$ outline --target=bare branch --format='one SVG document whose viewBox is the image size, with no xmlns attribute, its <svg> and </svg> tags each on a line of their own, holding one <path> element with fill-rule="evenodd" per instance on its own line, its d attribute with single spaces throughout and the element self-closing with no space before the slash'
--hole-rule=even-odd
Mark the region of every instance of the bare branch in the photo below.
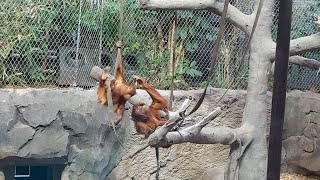
<svg viewBox="0 0 320 180">
<path fill-rule="evenodd" d="M 180 0 L 139 0 L 139 5 L 141 9 L 156 10 L 154 9 L 161 10 L 169 10 L 173 9 L 180 10 L 207 10 L 211 11 L 216 14 L 221 15 L 221 14 L 223 10 L 223 1 L 213 0 L 184 0 L 183 2 Z M 253 20 L 250 15 L 247 15 L 243 13 L 238 9 L 230 4 L 229 5 L 227 15 L 227 19 L 228 21 L 248 34 L 251 32 L 252 24 Z"/>
<path fill-rule="evenodd" d="M 170 144 L 177 144 L 187 142 L 202 144 L 223 144 L 227 145 L 239 141 L 240 137 L 243 132 L 239 129 L 232 129 L 227 127 L 213 128 L 205 128 L 206 125 L 221 114 L 222 112 L 220 107 L 217 108 L 196 124 L 178 131 L 170 132 L 182 119 L 180 113 L 185 111 L 190 105 L 192 98 L 190 97 L 184 101 L 178 111 L 174 112 L 169 112 L 169 119 L 166 124 L 162 126 L 149 136 L 148 144 L 138 149 L 135 153 L 130 155 L 130 157 L 141 151 L 149 146 L 166 146 Z M 96 80 L 100 79 L 102 71 L 99 67 L 94 67 L 90 75 Z M 132 98 L 132 101 L 142 101 L 138 94 Z M 129 99 L 130 104 L 131 103 Z"/>
<path fill-rule="evenodd" d="M 204 118 L 200 121 L 194 125 L 189 127 L 183 130 L 190 132 L 188 133 L 191 134 L 189 133 L 193 134 L 196 134 L 200 132 L 203 127 L 204 127 L 214 119 L 219 116 L 222 112 L 221 108 L 219 107 L 217 108 Z"/>
<path fill-rule="evenodd" d="M 181 130 L 173 132 L 169 132 L 181 119 L 180 117 L 176 119 L 170 119 L 168 123 L 161 127 L 151 134 L 148 140 L 151 147 L 152 146 L 165 146 L 169 144 L 177 144 L 187 142 L 203 144 L 211 143 L 215 142 L 218 143 L 229 144 L 230 138 L 235 136 L 235 134 L 230 132 L 226 134 L 220 132 L 220 128 L 216 130 L 218 134 L 214 134 L 210 131 L 214 129 L 206 130 L 202 128 L 208 124 L 208 123 L 220 115 L 222 111 L 220 107 L 218 107 L 207 116 L 197 123 L 191 126 Z M 227 130 L 223 132 L 227 132 Z M 222 136 L 226 135 L 226 137 Z"/>
<path fill-rule="evenodd" d="M 320 33 L 315 33 L 315 34 L 291 40 L 290 45 L 290 55 L 299 55 L 299 54 L 313 50 L 315 50 L 320 49 Z M 319 31 L 320 29 L 320 21 L 318 17 L 313 17 L 317 19 L 314 22 L 317 27 Z M 274 43 L 272 46 L 273 51 L 275 52 L 276 48 L 276 44 Z M 274 61 L 274 54 L 271 58 L 271 61 Z"/>
<path fill-rule="evenodd" d="M 313 50 L 320 49 L 320 33 L 316 33 L 309 36 L 299 38 L 292 40 L 291 39 L 290 46 L 290 55 L 296 55 Z"/>
<path fill-rule="evenodd" d="M 289 58 L 289 62 L 297 65 L 303 67 L 316 70 L 319 70 L 320 66 L 320 61 L 313 59 L 306 58 L 301 56 L 292 56 Z"/>
<path fill-rule="evenodd" d="M 296 65 L 307 68 L 315 70 L 319 70 L 320 68 L 320 61 L 313 59 L 306 58 L 301 56 L 293 56 L 289 57 L 289 62 Z M 270 70 L 269 75 L 270 78 L 273 77 L 274 73 L 275 62 L 273 62 L 273 63 Z"/>
<path fill-rule="evenodd" d="M 156 145 L 161 147 L 166 146 L 170 144 L 179 144 L 188 142 L 198 144 L 218 144 L 229 145 L 236 141 L 238 138 L 237 129 L 232 129 L 227 127 L 211 128 L 204 127 L 201 131 L 195 134 L 191 133 L 186 130 L 177 131 L 173 132 L 170 132 Z"/>
<path fill-rule="evenodd" d="M 169 119 L 164 125 L 159 128 L 153 133 L 148 137 L 149 145 L 153 146 L 154 145 L 158 144 L 166 135 L 169 131 L 171 131 L 174 126 L 181 120 L 180 113 L 185 111 L 189 106 L 191 104 L 192 98 L 189 97 L 189 99 L 186 99 L 178 111 L 174 112 L 169 112 Z"/>
<path fill-rule="evenodd" d="M 161 139 L 163 139 L 166 134 L 181 120 L 179 113 L 182 112 L 186 111 L 186 109 L 190 106 L 192 99 L 192 97 L 189 97 L 189 98 L 185 100 L 178 111 L 174 112 L 169 111 L 169 118 L 168 122 L 157 130 L 156 129 L 157 134 L 153 136 L 154 140 L 149 140 L 149 142 L 148 144 L 146 144 L 135 151 L 131 154 L 128 156 L 131 158 L 137 154 L 151 145 L 153 143 L 149 143 L 153 141 L 156 145 Z M 152 134 L 151 135 L 152 137 Z"/>
</svg>

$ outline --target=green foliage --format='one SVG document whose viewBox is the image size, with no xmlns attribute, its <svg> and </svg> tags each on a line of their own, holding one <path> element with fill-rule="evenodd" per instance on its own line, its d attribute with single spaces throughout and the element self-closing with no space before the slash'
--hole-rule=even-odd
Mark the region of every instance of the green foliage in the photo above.
<svg viewBox="0 0 320 180">
<path fill-rule="evenodd" d="M 309 35 L 311 34 L 309 33 L 313 33 L 317 31 L 315 26 L 313 22 L 313 15 L 320 12 L 320 4 L 315 2 L 311 2 L 313 3 L 308 3 L 304 5 L 306 6 L 300 6 L 296 8 L 295 9 L 294 18 L 295 20 L 299 20 L 303 19 L 304 21 L 298 23 L 300 24 L 293 24 L 291 32 L 291 35 L 293 39 Z M 299 22 L 297 21 L 292 21 L 295 22 Z"/>
<path fill-rule="evenodd" d="M 192 78 L 202 76 L 203 73 L 201 71 L 197 70 L 197 62 L 195 61 L 191 61 L 185 60 L 184 65 L 183 63 L 183 68 L 181 69 L 183 69 L 182 73 L 188 75 L 192 77 Z"/>
<path fill-rule="evenodd" d="M 10 74 L 12 75 L 8 75 L 6 78 L 7 84 L 10 86 L 21 85 L 25 85 L 27 83 L 24 79 L 20 77 L 20 74 Z"/>
<path fill-rule="evenodd" d="M 78 30 L 78 23 L 81 22 L 82 31 L 94 32 L 94 36 L 102 37 L 102 43 L 103 51 L 109 55 L 115 54 L 115 44 L 118 39 L 119 15 L 119 7 L 118 0 L 105 0 L 100 8 L 90 6 L 89 1 L 81 0 L 13 0 L 1 0 L 0 5 L 0 87 L 7 85 L 27 85 L 31 82 L 42 83 L 50 79 L 49 75 L 44 73 L 42 67 L 42 56 L 47 52 L 49 47 L 45 31 L 52 31 L 63 33 L 69 38 Z M 132 0 L 126 0 L 124 7 L 125 20 L 122 34 L 124 41 L 124 55 L 134 55 L 137 59 L 137 66 L 133 69 L 134 73 L 147 78 L 155 87 L 165 89 L 169 88 L 173 78 L 176 87 L 183 88 L 190 86 L 188 79 L 197 78 L 203 75 L 199 69 L 198 60 L 185 57 L 186 52 L 196 52 L 204 41 L 213 43 L 216 38 L 217 25 L 212 19 L 212 15 L 202 11 L 179 11 L 179 22 L 176 31 L 176 47 L 172 49 L 168 46 L 173 40 L 169 37 L 173 31 L 174 12 L 170 11 L 140 11 L 136 2 Z M 219 56 L 220 61 L 215 70 L 216 74 L 213 81 L 217 87 L 226 87 L 234 77 L 234 71 L 237 67 L 240 55 L 236 52 L 240 49 L 239 38 L 239 32 L 232 32 L 233 39 L 228 38 L 229 43 L 222 46 L 222 52 Z M 302 37 L 316 31 L 311 18 L 313 14 L 320 11 L 319 3 L 314 2 L 305 4 L 294 9 L 294 15 L 292 30 L 292 38 Z M 172 77 L 169 69 L 170 65 L 170 54 L 173 50 L 177 53 L 176 75 Z M 24 63 L 8 62 L 8 56 L 13 49 L 23 56 Z M 234 87 L 246 87 L 248 72 L 245 68 Z M 272 33 L 274 39 L 276 35 L 276 26 L 272 26 Z M 66 22 L 55 22 L 60 16 Z M 13 66 L 22 66 L 15 71 L 11 70 Z M 303 23 L 295 24 L 299 19 L 303 19 Z M 83 40 L 90 33 L 84 33 Z M 200 40 L 200 36 L 205 38 Z"/>
<path fill-rule="evenodd" d="M 0 4 L 0 41 L 2 48 L 0 48 L 0 85 L 27 85 L 31 83 L 41 84 L 50 78 L 48 74 L 44 74 L 43 67 L 43 57 L 49 49 L 48 40 L 46 36 L 46 32 L 56 32 L 63 33 L 70 38 L 78 29 L 78 23 L 81 22 L 81 30 L 99 33 L 94 35 L 98 36 L 101 32 L 103 50 L 108 54 L 114 54 L 115 50 L 115 44 L 118 39 L 119 15 L 119 5 L 117 0 L 104 0 L 102 8 L 92 7 L 88 1 L 80 0 L 33 0 L 29 1 L 19 0 L 12 1 L 4 0 Z M 168 37 L 172 31 L 173 12 L 169 11 L 152 11 L 144 12 L 140 11 L 135 1 L 124 1 L 124 11 L 125 19 L 122 35 L 125 43 L 124 50 L 124 55 L 137 55 L 138 61 L 138 66 L 135 72 L 145 77 L 151 77 L 150 80 L 157 88 L 168 88 L 174 78 L 175 85 L 181 88 L 189 86 L 184 77 L 198 77 L 202 75 L 198 68 L 195 60 L 189 60 L 184 58 L 185 51 L 193 52 L 199 48 L 199 42 L 196 41 L 199 32 L 207 33 L 206 38 L 212 42 L 215 38 L 215 33 L 211 31 L 213 27 L 212 24 L 206 22 L 202 16 L 204 14 L 186 11 L 179 13 L 179 26 L 177 29 L 177 47 L 174 51 L 180 56 L 176 68 L 176 74 L 173 78 L 169 72 L 170 54 L 171 51 L 167 44 L 160 48 L 160 44 L 164 37 Z M 13 61 L 8 62 L 8 56 L 13 49 L 23 56 L 23 65 Z M 12 72 L 11 66 L 23 66 L 23 67 Z M 165 31 L 163 27 L 168 27 L 169 32 Z M 58 38 L 59 34 L 55 36 Z"/>
<path fill-rule="evenodd" d="M 30 1 L 18 0 L 13 1 L 5 0 L 0 3 L 0 85 L 10 84 L 25 85 L 28 83 L 43 83 L 48 77 L 43 72 L 41 68 L 42 64 L 42 57 L 48 50 L 48 40 L 46 36 L 46 32 L 55 32 L 64 33 L 71 39 L 73 33 L 78 30 L 78 22 L 81 21 L 81 28 L 92 30 L 99 31 L 101 27 L 101 18 L 107 19 L 104 24 L 105 35 L 103 39 L 109 39 L 115 36 L 108 31 L 113 31 L 118 24 L 111 15 L 118 14 L 118 6 L 116 6 L 116 1 L 107 1 L 108 6 L 103 7 L 104 17 L 100 16 L 101 12 L 100 9 L 93 8 L 85 1 L 63 0 L 34 0 Z M 24 64 L 15 64 L 15 61 L 4 63 L 8 60 L 9 54 L 13 49 L 20 54 L 23 59 Z M 13 72 L 9 69 L 17 65 L 26 67 L 20 68 L 20 72 Z M 59 38 L 58 34 L 53 38 Z M 81 5 L 81 14 L 79 17 L 80 9 Z"/>
<path fill-rule="evenodd" d="M 25 81 L 17 80 L 21 78 L 18 78 L 15 74 L 11 75 L 12 74 L 7 74 L 7 68 L 5 65 L 5 61 L 11 51 L 16 44 L 21 42 L 32 37 L 32 33 L 30 32 L 30 28 L 25 26 L 25 23 L 28 19 L 30 15 L 23 10 L 22 6 L 18 7 L 14 6 L 11 1 L 4 1 L 2 6 L 0 8 L 0 41 L 1 45 L 0 52 L 0 78 L 1 76 L 0 85 L 1 87 L 8 82 L 13 84 L 15 81 L 23 83 Z M 18 2 L 23 3 L 22 1 L 16 1 Z"/>
<path fill-rule="evenodd" d="M 318 14 L 320 11 L 320 3 L 315 1 L 313 2 L 306 2 L 302 5 L 297 6 L 293 6 L 292 24 L 291 31 L 291 39 L 299 38 L 300 37 L 307 36 L 313 33 L 317 32 L 317 30 L 313 22 L 313 18 L 312 18 L 314 14 Z M 272 36 L 274 40 L 276 40 L 277 32 L 277 21 L 274 21 L 274 24 L 272 28 Z"/>
<path fill-rule="evenodd" d="M 172 82 L 172 77 L 175 87 L 180 88 L 184 88 L 188 87 L 188 83 L 184 80 L 184 76 L 187 75 L 194 77 L 200 76 L 203 74 L 197 70 L 196 61 L 189 61 L 185 59 L 179 61 L 175 68 L 176 70 L 174 78 L 171 73 L 168 69 L 168 65 L 170 56 L 170 52 L 166 49 L 160 56 L 158 51 L 148 51 L 143 58 L 139 59 L 138 63 L 139 63 L 138 67 L 144 67 L 137 73 L 143 77 L 148 77 L 147 81 L 154 86 L 161 89 L 169 89 Z"/>
<path fill-rule="evenodd" d="M 131 29 L 124 29 L 124 36 L 125 41 L 124 56 L 132 54 L 134 55 L 138 55 L 138 65 L 135 73 L 143 77 L 147 77 L 148 81 L 156 87 L 163 89 L 168 89 L 170 86 L 173 79 L 175 86 L 179 88 L 185 88 L 189 86 L 185 78 L 186 76 L 191 77 L 200 77 L 202 74 L 196 65 L 197 61 L 190 61 L 184 58 L 184 49 L 191 52 L 198 49 L 198 43 L 194 40 L 196 35 L 197 29 L 202 27 L 199 23 L 197 28 L 190 25 L 184 25 L 183 21 L 193 21 L 189 23 L 195 23 L 195 21 L 191 18 L 194 17 L 193 13 L 187 12 L 179 13 L 179 24 L 176 30 L 176 38 L 177 38 L 175 51 L 178 57 L 177 60 L 175 76 L 173 78 L 169 69 L 170 59 L 170 54 L 172 50 L 168 47 L 173 41 L 170 36 L 173 31 L 172 26 L 174 17 L 174 13 L 170 11 L 160 11 L 156 12 L 154 11 L 142 12 L 135 10 L 138 8 L 136 4 L 133 4 L 127 7 L 126 20 L 132 22 Z M 165 37 L 169 37 L 167 44 L 162 44 L 163 38 Z M 168 32 L 164 31 L 164 27 L 168 27 Z"/>
</svg>

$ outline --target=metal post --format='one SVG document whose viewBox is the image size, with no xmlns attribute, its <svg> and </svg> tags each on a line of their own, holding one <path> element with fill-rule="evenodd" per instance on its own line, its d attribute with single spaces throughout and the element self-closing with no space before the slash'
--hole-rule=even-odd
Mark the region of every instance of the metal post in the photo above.
<svg viewBox="0 0 320 180">
<path fill-rule="evenodd" d="M 281 159 L 282 139 L 282 134 L 283 128 L 285 107 L 286 93 L 287 80 L 288 60 L 289 56 L 290 34 L 291 26 L 292 4 L 292 0 L 280 0 L 279 16 L 277 38 L 274 79 L 273 90 L 272 105 L 271 118 L 270 135 L 269 142 L 267 178 L 269 180 L 280 180 Z"/>
</svg>

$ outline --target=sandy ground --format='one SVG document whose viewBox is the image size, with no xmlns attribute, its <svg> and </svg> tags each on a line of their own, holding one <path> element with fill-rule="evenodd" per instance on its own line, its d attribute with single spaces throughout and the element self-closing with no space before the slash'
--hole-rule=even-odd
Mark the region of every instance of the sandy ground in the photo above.
<svg viewBox="0 0 320 180">
<path fill-rule="evenodd" d="M 281 178 L 279 179 L 284 180 L 316 180 L 320 179 L 320 177 L 310 176 L 305 176 L 297 174 L 282 173 L 281 176 Z"/>
</svg>

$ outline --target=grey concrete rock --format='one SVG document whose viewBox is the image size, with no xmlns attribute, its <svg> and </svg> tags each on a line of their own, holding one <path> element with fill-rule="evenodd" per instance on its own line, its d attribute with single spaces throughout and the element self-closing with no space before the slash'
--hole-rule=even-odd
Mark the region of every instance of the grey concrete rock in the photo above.
<svg viewBox="0 0 320 180">
<path fill-rule="evenodd" d="M 62 122 L 64 128 L 67 129 L 74 131 L 75 134 L 85 133 L 87 128 L 88 128 L 88 124 L 86 121 L 86 117 L 80 114 L 73 112 L 63 112 L 63 111 L 60 113 Z"/>
<path fill-rule="evenodd" d="M 0 113 L 1 121 L 2 121 L 0 126 L 1 128 L 1 125 L 6 127 L 6 131 L 11 129 L 17 121 L 18 118 L 17 107 L 16 108 L 13 102 L 13 99 L 10 92 L 3 90 L 4 91 L 0 91 Z M 1 135 L 0 137 L 1 139 Z"/>
<path fill-rule="evenodd" d="M 304 174 L 313 174 L 320 175 L 320 107 L 320 94 L 311 93 L 310 92 L 293 91 L 287 94 L 286 109 L 285 120 L 283 136 L 284 140 L 283 145 L 285 153 L 283 161 L 287 167 L 287 170 Z"/>
<path fill-rule="evenodd" d="M 67 154 L 67 149 L 69 132 L 65 131 L 58 123 L 57 121 L 53 121 L 51 125 L 45 128 L 39 128 L 36 132 L 32 139 L 32 140 L 29 141 L 19 150 L 18 155 L 19 157 L 34 158 L 46 158 L 59 157 L 66 156 Z"/>
<path fill-rule="evenodd" d="M 34 158 L 39 159 L 64 157 L 66 166 L 62 175 L 63 180 L 85 179 L 90 180 L 101 180 L 154 179 L 156 166 L 154 149 L 148 148 L 132 158 L 128 156 L 146 143 L 146 139 L 136 133 L 128 112 L 125 112 L 125 117 L 117 128 L 118 140 L 109 123 L 110 116 L 104 107 L 96 103 L 96 91 L 32 89 L 24 89 L 22 90 L 0 90 L 0 171 L 1 169 L 1 162 L 7 158 Z M 285 125 L 284 130 L 283 155 L 285 164 L 289 167 L 302 169 L 306 172 L 319 173 L 319 163 L 320 104 L 320 96 L 310 93 L 303 93 L 296 90 L 288 94 Z M 179 180 L 188 179 L 199 179 L 205 175 L 209 176 L 212 169 L 224 168 L 230 147 L 222 145 L 210 145 L 186 143 L 172 146 L 168 149 L 160 149 L 161 168 L 160 173 L 161 179 Z M 225 126 L 235 128 L 240 126 L 245 102 L 246 91 L 229 90 L 225 97 L 216 105 L 217 101 L 225 91 L 221 89 L 209 88 L 205 99 L 199 110 L 192 115 L 195 121 L 186 123 L 194 123 L 205 116 L 217 106 L 230 106 L 220 116 L 208 125 L 212 127 Z M 202 91 L 194 90 L 190 91 L 178 91 L 174 92 L 175 98 L 174 107 L 178 107 L 189 96 L 193 96 L 195 100 L 191 106 L 195 105 L 196 101 L 200 96 Z M 165 97 L 169 98 L 169 91 L 159 91 Z M 138 91 L 146 98 L 150 98 L 145 91 Z M 216 178 L 221 178 L 224 173 L 220 170 Z M 270 112 L 270 93 L 267 99 Z M 125 146 L 127 151 L 121 147 L 120 142 Z"/>
<path fill-rule="evenodd" d="M 22 117 L 25 121 L 26 124 L 27 122 L 30 126 L 34 127 L 43 126 L 47 126 L 54 121 L 59 110 L 59 107 L 54 104 L 48 103 L 44 103 L 42 104 L 30 104 L 24 107 L 18 107 L 20 114 L 21 112 Z"/>
<path fill-rule="evenodd" d="M 150 148 L 133 158 L 129 158 L 128 155 L 147 141 L 141 136 L 137 135 L 129 118 L 126 111 L 125 117 L 117 130 L 120 139 L 118 140 L 110 125 L 108 112 L 100 105 L 96 101 L 95 91 L 66 90 L 29 89 L 21 90 L 0 90 L 0 157 L 0 163 L 7 158 L 34 158 L 38 159 L 66 157 L 67 160 L 62 179 L 84 179 L 88 180 L 113 179 L 126 179 L 130 178 L 141 179 L 149 179 L 154 178 L 155 161 L 154 150 Z M 199 178 L 208 165 L 222 167 L 228 155 L 228 147 L 220 145 L 198 145 L 184 144 L 161 150 L 161 172 L 168 172 L 162 174 L 162 179 L 185 179 L 183 174 L 187 172 L 188 178 L 195 179 Z M 233 106 L 221 116 L 227 119 L 219 118 L 209 126 L 225 125 L 236 128 L 239 124 L 244 105 L 245 92 L 230 91 L 220 105 L 233 102 Z M 213 109 L 212 102 L 216 101 L 224 91 L 210 89 L 204 105 L 193 115 L 199 119 Z M 174 105 L 178 107 L 188 95 L 199 99 L 201 91 L 177 91 L 175 95 L 177 100 Z M 166 97 L 170 96 L 168 91 L 160 91 Z M 127 153 L 120 145 L 119 140 L 127 148 Z M 138 91 L 144 96 L 151 99 L 144 91 Z M 193 154 L 202 154 L 201 157 L 193 158 Z"/>
<path fill-rule="evenodd" d="M 7 132 L 8 142 L 12 147 L 16 147 L 17 152 L 24 146 L 25 146 L 28 141 L 32 139 L 33 139 L 35 133 L 35 129 L 34 129 L 31 127 L 20 122 L 17 122 L 13 128 L 9 131 Z"/>
<path fill-rule="evenodd" d="M 123 151 L 108 122 L 110 116 L 104 108 L 96 102 L 96 91 L 66 90 L 32 89 L 22 89 L 18 90 L 0 90 L 0 169 L 6 165 L 1 162 L 7 162 L 6 159 L 23 158 L 34 158 L 40 160 L 42 159 L 66 157 L 67 162 L 60 162 L 66 164 L 62 179 L 80 179 L 97 180 L 104 179 L 120 160 L 120 154 Z M 120 140 L 123 141 L 126 134 L 127 115 L 124 120 L 117 129 L 118 133 L 122 135 Z"/>
</svg>

